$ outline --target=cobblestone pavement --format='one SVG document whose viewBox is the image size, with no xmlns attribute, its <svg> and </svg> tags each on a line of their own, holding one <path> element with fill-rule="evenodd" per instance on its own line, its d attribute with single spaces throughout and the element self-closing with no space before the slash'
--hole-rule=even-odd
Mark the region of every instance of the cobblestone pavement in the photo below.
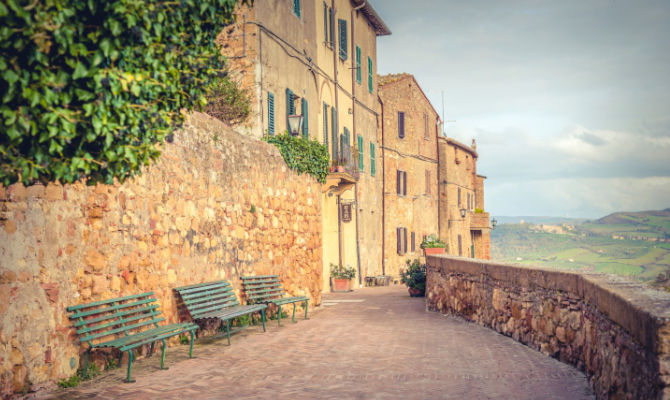
<svg viewBox="0 0 670 400">
<path fill-rule="evenodd" d="M 168 349 L 166 365 L 171 369 L 163 371 L 158 369 L 159 360 L 156 356 L 137 362 L 133 369 L 136 384 L 121 383 L 126 365 L 72 389 L 61 389 L 38 397 L 73 399 L 99 398 L 104 399 L 219 399 L 223 398 L 296 399 L 587 399 L 592 396 L 586 377 L 573 368 L 483 327 L 456 318 L 425 311 L 424 298 L 410 298 L 403 286 L 362 289 L 348 293 L 324 295 L 324 306 L 311 314 L 309 321 L 297 317 L 295 325 L 286 319 L 279 328 L 275 322 L 270 320 L 266 334 L 258 327 L 248 328 L 232 337 L 232 347 L 223 339 L 207 343 L 196 342 L 193 359 L 187 359 L 187 346 Z"/>
</svg>

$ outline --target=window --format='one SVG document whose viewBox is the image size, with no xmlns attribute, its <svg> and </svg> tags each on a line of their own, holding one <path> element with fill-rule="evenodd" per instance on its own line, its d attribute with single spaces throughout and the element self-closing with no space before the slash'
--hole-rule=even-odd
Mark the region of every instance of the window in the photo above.
<svg viewBox="0 0 670 400">
<path fill-rule="evenodd" d="M 339 56 L 342 60 L 346 60 L 348 57 L 347 29 L 347 21 L 343 19 L 338 19 L 339 43 L 338 42 L 339 48 Z"/>
<path fill-rule="evenodd" d="M 397 254 L 401 255 L 406 253 L 407 251 L 407 229 L 402 227 L 398 227 L 397 229 L 396 227 L 397 245 Z"/>
<path fill-rule="evenodd" d="M 461 256 L 462 256 L 462 237 L 459 233 L 458 238 L 458 255 Z"/>
<path fill-rule="evenodd" d="M 431 185 L 431 179 L 430 175 L 431 175 L 429 170 L 425 170 L 425 193 L 426 195 L 430 195 L 431 191 L 430 189 Z"/>
<path fill-rule="evenodd" d="M 308 105 L 307 100 L 303 97 L 302 99 L 301 106 L 303 118 L 302 133 L 302 134 L 304 138 L 308 138 L 309 137 L 308 124 L 309 119 L 308 116 Z"/>
<path fill-rule="evenodd" d="M 423 115 L 424 121 L 424 139 L 429 139 L 429 135 L 428 130 L 429 132 L 428 123 L 428 116 L 425 112 Z"/>
<path fill-rule="evenodd" d="M 361 50 L 360 48 L 357 44 L 355 48 L 356 64 L 356 82 L 361 85 L 362 81 L 361 60 Z"/>
<path fill-rule="evenodd" d="M 376 161 L 375 148 L 375 144 L 371 142 L 370 143 L 370 174 L 371 176 L 375 176 L 376 172 Z"/>
<path fill-rule="evenodd" d="M 404 116 L 405 116 L 404 112 L 399 111 L 398 114 L 398 137 L 402 139 L 403 138 L 405 137 L 405 125 Z"/>
<path fill-rule="evenodd" d="M 411 232 L 411 252 L 415 252 L 415 232 Z"/>
<path fill-rule="evenodd" d="M 397 170 L 397 194 L 400 195 L 406 195 L 407 193 L 407 172 L 405 171 Z"/>
<path fill-rule="evenodd" d="M 324 145 L 328 148 L 329 139 L 328 134 L 328 106 L 324 101 L 323 106 L 323 139 Z"/>
<path fill-rule="evenodd" d="M 300 4 L 300 0 L 293 0 L 293 12 L 299 19 L 301 15 Z"/>
<path fill-rule="evenodd" d="M 331 107 L 331 127 L 332 149 L 332 159 L 336 161 L 339 159 L 338 154 L 338 137 L 337 114 L 337 110 L 335 107 Z"/>
<path fill-rule="evenodd" d="M 324 20 L 323 18 L 324 26 L 324 42 L 327 46 L 329 42 L 329 37 L 328 33 L 329 33 L 328 23 L 329 19 L 328 14 L 328 10 L 329 8 L 326 2 L 323 3 L 324 8 L 323 10 L 323 14 Z"/>
<path fill-rule="evenodd" d="M 364 150 L 363 145 L 364 143 L 363 138 L 361 135 L 357 135 L 358 156 L 359 165 L 359 169 L 360 171 L 364 171 Z"/>
<path fill-rule="evenodd" d="M 268 93 L 268 134 L 270 135 L 274 135 L 275 131 L 274 124 L 274 97 L 273 93 L 269 92 Z"/>
<path fill-rule="evenodd" d="M 368 89 L 370 93 L 373 93 L 373 67 L 372 60 L 369 56 L 368 59 Z"/>
</svg>

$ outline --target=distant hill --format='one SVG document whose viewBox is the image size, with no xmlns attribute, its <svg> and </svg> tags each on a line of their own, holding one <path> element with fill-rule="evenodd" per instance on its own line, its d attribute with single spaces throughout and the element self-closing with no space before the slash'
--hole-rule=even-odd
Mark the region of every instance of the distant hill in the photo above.
<svg viewBox="0 0 670 400">
<path fill-rule="evenodd" d="M 613 213 L 592 222 L 594 223 L 599 224 L 624 224 L 643 225 L 649 222 L 649 217 L 655 217 L 670 218 L 670 208 L 663 210 L 658 210 L 634 212 L 619 212 Z"/>
<path fill-rule="evenodd" d="M 522 223 L 539 224 L 579 224 L 587 220 L 586 219 L 568 218 L 562 217 L 540 216 L 495 216 L 496 220 L 501 224 L 518 224 Z"/>
</svg>

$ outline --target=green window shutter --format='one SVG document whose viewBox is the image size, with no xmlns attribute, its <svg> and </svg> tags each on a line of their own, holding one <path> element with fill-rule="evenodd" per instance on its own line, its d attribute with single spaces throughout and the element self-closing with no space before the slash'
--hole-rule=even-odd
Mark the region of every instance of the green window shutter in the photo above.
<svg viewBox="0 0 670 400">
<path fill-rule="evenodd" d="M 355 49 L 356 55 L 356 82 L 360 85 L 362 81 L 361 60 L 361 50 L 359 46 L 357 45 Z"/>
<path fill-rule="evenodd" d="M 327 149 L 328 147 L 329 140 L 328 133 L 328 106 L 324 101 L 323 106 L 323 133 L 324 143 L 326 147 Z"/>
<path fill-rule="evenodd" d="M 326 3 L 326 2 L 323 3 L 324 9 L 323 15 L 324 17 L 324 41 L 326 44 L 329 43 L 328 32 L 329 32 L 328 25 L 329 18 L 328 17 L 328 7 Z"/>
<path fill-rule="evenodd" d="M 288 116 L 294 114 L 295 114 L 295 109 L 293 92 L 289 89 L 287 87 L 286 92 L 286 130 L 290 132 L 290 126 L 288 120 Z"/>
<path fill-rule="evenodd" d="M 348 55 L 347 29 L 347 21 L 342 19 L 338 19 L 339 37 L 339 55 L 342 60 L 346 60 Z"/>
<path fill-rule="evenodd" d="M 334 42 L 334 17 L 332 8 L 329 8 L 329 39 L 328 41 L 330 46 L 332 47 Z"/>
<path fill-rule="evenodd" d="M 338 149 L 338 137 L 337 114 L 337 110 L 335 107 L 331 107 L 331 126 L 332 148 L 332 154 L 333 160 L 339 160 Z"/>
<path fill-rule="evenodd" d="M 371 176 L 375 176 L 376 172 L 376 161 L 375 148 L 375 144 L 372 142 L 370 142 L 370 172 Z"/>
<path fill-rule="evenodd" d="M 295 15 L 299 18 L 301 17 L 300 2 L 300 0 L 293 0 L 293 11 Z"/>
<path fill-rule="evenodd" d="M 268 132 L 270 135 L 274 135 L 275 131 L 274 116 L 274 94 L 270 92 L 268 92 Z"/>
<path fill-rule="evenodd" d="M 363 137 L 360 135 L 357 136 L 358 152 L 359 166 L 359 170 L 362 171 L 364 170 L 364 155 L 363 142 L 364 144 Z"/>
<path fill-rule="evenodd" d="M 301 106 L 302 110 L 303 120 L 302 130 L 302 134 L 304 138 L 308 138 L 309 137 L 308 124 L 309 119 L 308 116 L 308 104 L 306 99 L 302 98 Z"/>
<path fill-rule="evenodd" d="M 368 57 L 368 89 L 371 94 L 373 91 L 373 66 L 372 61 L 370 57 Z"/>
</svg>

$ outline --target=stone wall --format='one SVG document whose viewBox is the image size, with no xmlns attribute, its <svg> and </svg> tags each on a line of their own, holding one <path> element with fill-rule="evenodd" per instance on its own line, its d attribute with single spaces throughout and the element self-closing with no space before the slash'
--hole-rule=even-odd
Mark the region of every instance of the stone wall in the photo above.
<svg viewBox="0 0 670 400">
<path fill-rule="evenodd" d="M 586 373 L 598 398 L 643 399 L 670 398 L 670 294 L 654 290 L 618 277 L 594 274 L 584 274 L 504 264 L 446 256 L 430 256 L 428 260 L 427 290 L 427 309 L 457 315 L 497 331 L 546 354 L 571 364 Z"/>
<path fill-rule="evenodd" d="M 320 185 L 308 175 L 300 176 L 288 169 L 275 146 L 234 133 L 221 123 L 205 115 L 196 113 L 189 115 L 183 131 L 176 133 L 174 143 L 166 144 L 161 157 L 140 176 L 123 184 L 88 186 L 82 184 L 0 188 L 0 392 L 4 397 L 11 393 L 38 389 L 74 374 L 79 365 L 80 346 L 65 312 L 66 306 L 153 290 L 169 323 L 178 321 L 173 287 L 218 279 L 229 279 L 240 295 L 239 275 L 278 274 L 289 294 L 310 296 L 312 304 L 319 304 L 322 288 L 320 203 Z"/>
</svg>

